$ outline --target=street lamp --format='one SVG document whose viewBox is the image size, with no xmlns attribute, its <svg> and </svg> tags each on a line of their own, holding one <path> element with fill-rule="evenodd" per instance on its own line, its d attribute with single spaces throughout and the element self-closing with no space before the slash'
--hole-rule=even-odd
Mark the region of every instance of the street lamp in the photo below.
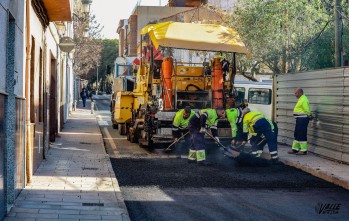
<svg viewBox="0 0 349 221">
<path fill-rule="evenodd" d="M 96 93 L 98 96 L 98 82 L 99 84 L 98 79 L 98 63 L 96 64 L 97 68 L 97 74 L 96 87 Z"/>
<path fill-rule="evenodd" d="M 90 5 L 92 2 L 92 0 L 81 0 L 81 2 L 83 6 L 83 12 L 86 14 L 88 14 L 90 10 Z"/>
</svg>

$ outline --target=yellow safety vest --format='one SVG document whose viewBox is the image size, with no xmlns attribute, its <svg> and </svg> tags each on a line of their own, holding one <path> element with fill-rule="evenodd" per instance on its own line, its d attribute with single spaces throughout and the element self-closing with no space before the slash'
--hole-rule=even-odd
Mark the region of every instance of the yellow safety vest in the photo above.
<svg viewBox="0 0 349 221">
<path fill-rule="evenodd" d="M 309 101 L 307 97 L 304 95 L 302 95 L 298 100 L 294 108 L 293 113 L 294 117 L 298 118 L 299 117 L 306 117 L 310 115 L 311 114 L 310 109 Z"/>
</svg>

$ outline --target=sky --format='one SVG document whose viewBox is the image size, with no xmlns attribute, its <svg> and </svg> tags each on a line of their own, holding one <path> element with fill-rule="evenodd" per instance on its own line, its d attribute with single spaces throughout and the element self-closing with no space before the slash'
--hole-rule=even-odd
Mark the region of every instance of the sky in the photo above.
<svg viewBox="0 0 349 221">
<path fill-rule="evenodd" d="M 96 16 L 96 20 L 104 27 L 101 34 L 103 38 L 109 39 L 120 38 L 116 32 L 119 22 L 119 20 L 124 19 L 128 19 L 138 2 L 143 6 L 159 6 L 160 4 L 163 6 L 167 4 L 169 0 L 93 0 L 90 8 L 91 12 Z"/>
</svg>

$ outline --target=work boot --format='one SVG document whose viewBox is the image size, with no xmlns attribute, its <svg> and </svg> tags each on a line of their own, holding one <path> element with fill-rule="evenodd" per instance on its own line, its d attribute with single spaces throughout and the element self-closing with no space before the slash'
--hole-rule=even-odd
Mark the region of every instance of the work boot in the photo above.
<svg viewBox="0 0 349 221">
<path fill-rule="evenodd" d="M 307 155 L 307 151 L 299 151 L 295 154 L 298 155 Z"/>
<path fill-rule="evenodd" d="M 293 150 L 292 148 L 292 150 L 287 152 L 289 154 L 296 154 L 300 151 Z"/>
<path fill-rule="evenodd" d="M 271 159 L 271 163 L 274 165 L 282 165 L 283 163 L 279 161 L 279 158 L 274 158 L 276 159 Z"/>
</svg>

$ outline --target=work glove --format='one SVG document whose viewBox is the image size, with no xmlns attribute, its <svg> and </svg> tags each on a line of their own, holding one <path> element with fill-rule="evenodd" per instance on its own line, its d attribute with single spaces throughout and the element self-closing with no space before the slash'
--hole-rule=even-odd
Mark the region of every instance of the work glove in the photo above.
<svg viewBox="0 0 349 221">
<path fill-rule="evenodd" d="M 219 141 L 220 143 L 219 137 L 214 137 L 218 144 Z"/>
<path fill-rule="evenodd" d="M 201 127 L 200 131 L 198 132 L 205 134 L 207 132 L 205 128 L 206 127 Z"/>
</svg>

